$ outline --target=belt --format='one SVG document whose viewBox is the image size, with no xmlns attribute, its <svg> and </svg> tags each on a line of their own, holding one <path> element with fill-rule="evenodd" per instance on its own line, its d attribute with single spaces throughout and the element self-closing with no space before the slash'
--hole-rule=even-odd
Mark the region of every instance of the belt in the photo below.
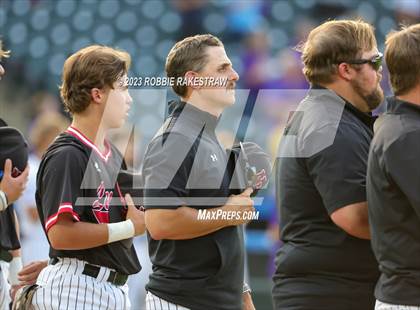
<svg viewBox="0 0 420 310">
<path fill-rule="evenodd" d="M 120 286 L 121 286 L 125 285 L 128 279 L 128 275 L 119 273 L 111 270 L 108 278 L 107 281 L 115 285 Z M 87 263 L 85 263 L 84 268 L 82 274 L 92 277 L 96 279 L 98 277 L 101 267 Z M 52 265 L 58 264 L 59 259 L 55 257 L 50 259 L 49 263 Z"/>
</svg>

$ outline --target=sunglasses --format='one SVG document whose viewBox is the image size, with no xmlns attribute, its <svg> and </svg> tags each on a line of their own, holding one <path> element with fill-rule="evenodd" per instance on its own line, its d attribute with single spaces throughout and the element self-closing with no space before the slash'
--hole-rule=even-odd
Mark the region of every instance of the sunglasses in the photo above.
<svg viewBox="0 0 420 310">
<path fill-rule="evenodd" d="M 374 70 L 378 71 L 381 67 L 382 66 L 383 54 L 379 52 L 378 54 L 374 56 L 370 59 L 357 59 L 352 61 L 346 62 L 349 64 L 367 64 L 371 65 Z"/>
<path fill-rule="evenodd" d="M 240 144 L 241 154 L 244 160 L 245 164 L 245 171 L 246 177 L 247 187 L 251 187 L 254 188 L 254 186 L 257 180 L 258 175 L 257 174 L 257 170 L 255 166 L 251 166 L 249 162 L 248 158 L 243 146 L 242 142 L 240 142 Z"/>
<path fill-rule="evenodd" d="M 15 166 L 12 170 L 11 176 L 14 178 L 18 177 L 22 172 L 16 167 Z M 2 170 L 0 170 L 0 180 L 2 179 L 4 175 L 4 171 Z"/>
</svg>

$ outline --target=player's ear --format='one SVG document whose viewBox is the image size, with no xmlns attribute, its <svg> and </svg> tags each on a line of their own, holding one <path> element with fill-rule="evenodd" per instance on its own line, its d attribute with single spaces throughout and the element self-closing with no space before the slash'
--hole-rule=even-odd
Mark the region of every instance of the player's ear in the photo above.
<svg viewBox="0 0 420 310">
<path fill-rule="evenodd" d="M 340 63 L 337 68 L 337 74 L 343 79 L 347 81 L 348 81 L 352 80 L 354 75 L 355 71 L 349 64 L 345 63 Z"/>
<path fill-rule="evenodd" d="M 92 88 L 90 94 L 91 94 L 92 102 L 100 104 L 106 100 L 106 91 L 102 89 L 96 88 Z"/>
<path fill-rule="evenodd" d="M 188 86 L 192 88 L 193 90 L 195 89 L 199 89 L 198 83 L 194 83 L 194 79 L 198 78 L 198 73 L 194 71 L 187 71 L 184 76 L 184 78 L 186 81 Z"/>
</svg>

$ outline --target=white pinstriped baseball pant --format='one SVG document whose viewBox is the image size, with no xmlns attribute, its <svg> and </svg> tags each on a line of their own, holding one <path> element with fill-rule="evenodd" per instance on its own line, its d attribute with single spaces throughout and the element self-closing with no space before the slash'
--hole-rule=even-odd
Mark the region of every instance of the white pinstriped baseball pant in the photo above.
<svg viewBox="0 0 420 310">
<path fill-rule="evenodd" d="M 395 305 L 382 302 L 376 299 L 375 310 L 420 310 L 420 306 L 415 306 L 399 305 Z"/>
<path fill-rule="evenodd" d="M 35 310 L 76 310 L 83 309 L 106 310 L 130 310 L 130 302 L 128 296 L 128 285 L 116 286 L 107 281 L 111 269 L 103 267 L 101 267 L 97 278 L 95 278 L 82 274 L 84 268 L 85 262 L 72 258 L 60 258 L 59 262 L 54 265 L 49 265 L 43 269 L 38 278 L 37 283 L 39 286 L 34 295 L 32 301 Z"/>
<path fill-rule="evenodd" d="M 4 274 L 2 270 L 0 265 L 0 310 L 8 310 L 9 308 L 10 299 L 9 290 L 9 286 L 7 282 Z"/>
<path fill-rule="evenodd" d="M 147 292 L 146 299 L 146 310 L 190 310 L 187 308 L 174 304 L 162 299 L 159 297 L 155 295 L 150 292 Z"/>
</svg>

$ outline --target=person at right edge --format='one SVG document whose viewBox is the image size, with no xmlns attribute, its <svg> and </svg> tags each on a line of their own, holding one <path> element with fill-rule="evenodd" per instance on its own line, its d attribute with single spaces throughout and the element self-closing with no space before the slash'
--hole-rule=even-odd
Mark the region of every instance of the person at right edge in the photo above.
<svg viewBox="0 0 420 310">
<path fill-rule="evenodd" d="M 374 118 L 371 113 L 383 100 L 383 92 L 380 86 L 382 54 L 378 51 L 373 26 L 361 20 L 326 21 L 311 31 L 306 42 L 299 46 L 304 66 L 303 72 L 311 85 L 309 92 L 289 119 L 282 138 L 276 165 L 276 193 L 280 214 L 281 239 L 285 243 L 276 253 L 276 271 L 274 277 L 273 298 L 275 310 L 366 310 L 373 309 L 375 301 L 373 291 L 379 275 L 378 266 L 371 248 L 366 195 L 366 176 L 369 147 L 373 134 Z"/>
<path fill-rule="evenodd" d="M 385 58 L 390 75 L 390 81 L 395 96 L 387 99 L 387 110 L 377 121 L 375 125 L 375 136 L 372 142 L 368 160 L 367 193 L 372 239 L 372 248 L 379 263 L 380 277 L 375 289 L 376 305 L 375 310 L 420 310 L 420 167 L 419 163 L 420 153 L 420 24 L 416 24 L 409 27 L 403 27 L 400 31 L 390 33 L 387 37 L 385 47 Z"/>
</svg>

